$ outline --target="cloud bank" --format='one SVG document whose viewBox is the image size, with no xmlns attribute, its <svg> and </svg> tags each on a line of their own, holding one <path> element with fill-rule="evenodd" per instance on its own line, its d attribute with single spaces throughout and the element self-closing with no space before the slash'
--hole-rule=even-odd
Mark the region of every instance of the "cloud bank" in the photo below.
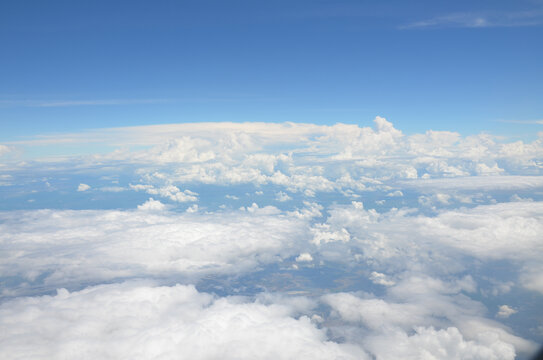
<svg viewBox="0 0 543 360">
<path fill-rule="evenodd" d="M 3 146 L 10 149 L 78 142 L 116 146 L 117 150 L 89 155 L 21 161 L 11 157 L 3 162 L 2 186 L 8 208 L 0 213 L 0 322 L 7 331 L 0 335 L 1 357 L 70 358 L 170 358 L 182 356 L 199 359 L 224 358 L 358 358 L 510 359 L 535 352 L 535 343 L 542 340 L 533 299 L 543 299 L 543 245 L 539 239 L 543 231 L 543 137 L 530 142 L 510 142 L 485 134 L 463 136 L 453 131 L 429 131 L 408 136 L 385 119 L 377 116 L 372 127 L 341 124 L 336 125 L 243 123 L 184 124 L 98 130 L 54 137 L 45 136 Z"/>
</svg>

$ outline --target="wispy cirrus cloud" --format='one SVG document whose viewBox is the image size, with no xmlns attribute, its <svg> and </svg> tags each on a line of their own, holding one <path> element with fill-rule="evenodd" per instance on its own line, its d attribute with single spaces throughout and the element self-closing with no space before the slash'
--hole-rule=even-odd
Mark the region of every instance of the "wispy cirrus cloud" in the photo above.
<svg viewBox="0 0 543 360">
<path fill-rule="evenodd" d="M 538 124 L 543 125 L 543 119 L 538 119 L 534 120 L 498 120 L 498 122 L 508 123 L 523 124 Z"/>
<path fill-rule="evenodd" d="M 256 96 L 235 95 L 233 96 L 201 97 L 158 98 L 124 98 L 102 99 L 8 99 L 0 99 L 0 108 L 5 107 L 36 107 L 40 108 L 55 107 L 99 106 L 141 105 L 150 104 L 179 103 L 214 103 L 219 102 L 252 101 L 269 101 L 274 99 L 260 97 Z"/>
<path fill-rule="evenodd" d="M 403 29 L 444 28 L 478 28 L 501 27 L 515 27 L 538 26 L 543 24 L 543 10 L 535 10 L 510 12 L 499 12 L 495 11 L 483 12 L 464 12 L 452 13 L 423 20 L 417 21 L 402 25 L 398 28 Z"/>
<path fill-rule="evenodd" d="M 173 99 L 95 99 L 91 100 L 0 100 L 0 107 L 63 107 L 86 106 L 124 105 L 149 104 L 166 103 L 174 101 Z"/>
</svg>

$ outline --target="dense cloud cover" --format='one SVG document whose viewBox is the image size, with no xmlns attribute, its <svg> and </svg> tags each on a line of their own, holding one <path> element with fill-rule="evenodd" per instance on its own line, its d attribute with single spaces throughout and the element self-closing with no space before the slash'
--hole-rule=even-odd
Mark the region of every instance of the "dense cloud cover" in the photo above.
<svg viewBox="0 0 543 360">
<path fill-rule="evenodd" d="M 0 328 L 0 357 L 20 359 L 68 358 L 203 359 L 223 358 L 407 359 L 508 359 L 528 357 L 543 339 L 541 304 L 543 300 L 543 241 L 543 137 L 530 143 L 503 141 L 486 134 L 465 136 L 445 131 L 406 135 L 379 116 L 372 128 L 341 124 L 326 126 L 307 124 L 188 124 L 112 129 L 65 135 L 65 139 L 44 136 L 24 143 L 0 145 L 0 156 L 20 147 L 44 146 L 70 140 L 119 147 L 112 152 L 25 161 L 4 157 L 0 185 L 3 189 L 4 210 L 0 212 Z"/>
</svg>

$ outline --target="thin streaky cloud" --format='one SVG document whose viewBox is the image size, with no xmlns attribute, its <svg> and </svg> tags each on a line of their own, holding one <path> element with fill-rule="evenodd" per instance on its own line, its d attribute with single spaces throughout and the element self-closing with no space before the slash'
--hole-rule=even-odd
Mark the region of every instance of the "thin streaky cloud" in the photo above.
<svg viewBox="0 0 543 360">
<path fill-rule="evenodd" d="M 97 99 L 93 100 L 0 100 L 0 106 L 9 107 L 63 107 L 84 106 L 117 105 L 151 104 L 172 102 L 174 99 Z"/>
<path fill-rule="evenodd" d="M 66 107 L 89 106 L 104 106 L 150 104 L 154 104 L 177 103 L 181 102 L 190 103 L 227 102 L 238 101 L 245 101 L 249 100 L 254 101 L 271 101 L 274 99 L 254 97 L 203 97 L 199 98 L 161 98 L 139 99 L 102 99 L 80 100 L 0 100 L 0 107 L 37 107 L 41 108 L 54 107 Z"/>
<path fill-rule="evenodd" d="M 543 10 L 530 10 L 532 11 L 502 12 L 490 12 L 468 13 L 453 13 L 441 16 L 437 16 L 429 19 L 418 21 L 403 25 L 398 28 L 402 29 L 445 28 L 447 27 L 464 28 L 479 28 L 502 27 L 521 27 L 538 26 L 543 24 Z"/>
<path fill-rule="evenodd" d="M 504 123 L 525 124 L 538 124 L 543 125 L 543 119 L 529 120 L 503 120 L 501 119 L 496 121 Z"/>
</svg>

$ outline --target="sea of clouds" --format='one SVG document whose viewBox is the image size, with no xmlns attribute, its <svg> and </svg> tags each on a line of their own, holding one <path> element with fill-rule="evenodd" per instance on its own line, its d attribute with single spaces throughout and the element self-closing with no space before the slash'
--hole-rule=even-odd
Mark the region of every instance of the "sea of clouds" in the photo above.
<svg viewBox="0 0 543 360">
<path fill-rule="evenodd" d="M 0 194 L 5 204 L 0 214 L 0 358 L 6 359 L 180 359 L 500 359 L 529 358 L 543 340 L 543 183 L 543 134 L 531 143 L 502 139 L 486 134 L 465 136 L 449 131 L 432 131 L 407 136 L 383 118 L 377 117 L 372 128 L 341 124 L 332 126 L 286 123 L 202 123 L 94 130 L 76 134 L 50 135 L 0 145 Z M 20 160 L 25 150 L 75 143 L 92 144 L 113 150 Z"/>
</svg>

